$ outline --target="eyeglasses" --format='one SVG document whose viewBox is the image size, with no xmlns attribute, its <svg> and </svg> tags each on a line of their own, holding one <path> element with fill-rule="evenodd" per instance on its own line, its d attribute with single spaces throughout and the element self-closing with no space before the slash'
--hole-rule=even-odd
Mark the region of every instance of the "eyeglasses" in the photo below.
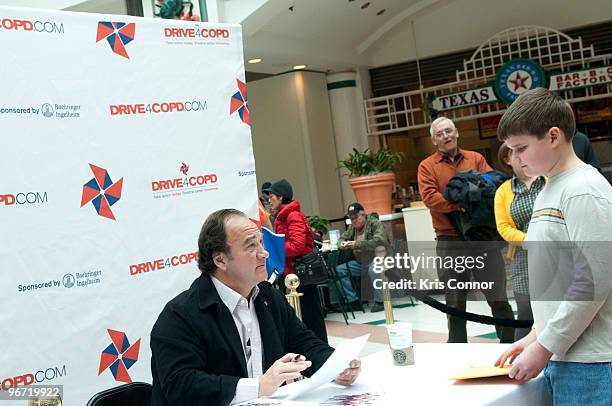
<svg viewBox="0 0 612 406">
<path fill-rule="evenodd" d="M 457 128 L 447 128 L 439 132 L 434 133 L 434 136 L 437 138 L 442 138 L 444 135 L 451 136 L 455 133 L 456 129 Z"/>
</svg>

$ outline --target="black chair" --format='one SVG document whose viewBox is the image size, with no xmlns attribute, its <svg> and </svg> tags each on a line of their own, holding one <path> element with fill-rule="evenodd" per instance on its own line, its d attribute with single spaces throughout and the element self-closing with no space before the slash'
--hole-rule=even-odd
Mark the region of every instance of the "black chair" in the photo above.
<svg viewBox="0 0 612 406">
<path fill-rule="evenodd" d="M 329 278 L 327 285 L 328 290 L 332 290 L 329 287 L 334 286 L 337 297 L 337 301 L 339 308 L 343 315 L 346 324 L 348 325 L 348 317 L 347 312 L 348 306 L 348 302 L 346 299 L 346 293 L 345 293 L 336 271 L 337 264 L 339 256 L 339 252 L 336 250 L 324 254 L 325 261 Z M 354 313 L 352 318 L 355 318 Z"/>
<path fill-rule="evenodd" d="M 152 385 L 144 382 L 134 382 L 119 386 L 102 391 L 96 394 L 87 402 L 86 406 L 149 406 L 152 392 Z"/>
</svg>

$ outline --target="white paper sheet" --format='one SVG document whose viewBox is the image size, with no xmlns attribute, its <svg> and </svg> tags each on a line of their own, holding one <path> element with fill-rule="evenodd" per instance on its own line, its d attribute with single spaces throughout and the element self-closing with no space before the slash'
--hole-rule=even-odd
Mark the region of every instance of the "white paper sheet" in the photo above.
<svg viewBox="0 0 612 406">
<path fill-rule="evenodd" d="M 241 403 L 236 406 L 317 406 L 319 403 L 309 403 L 297 402 L 285 400 L 279 400 L 267 398 L 259 398 Z"/>
<path fill-rule="evenodd" d="M 316 389 L 334 380 L 336 376 L 349 366 L 350 362 L 358 357 L 368 339 L 370 334 L 341 342 L 337 345 L 335 350 L 321 368 L 311 377 L 279 388 L 275 394 L 270 398 L 277 399 L 296 399 L 302 394 Z"/>
</svg>

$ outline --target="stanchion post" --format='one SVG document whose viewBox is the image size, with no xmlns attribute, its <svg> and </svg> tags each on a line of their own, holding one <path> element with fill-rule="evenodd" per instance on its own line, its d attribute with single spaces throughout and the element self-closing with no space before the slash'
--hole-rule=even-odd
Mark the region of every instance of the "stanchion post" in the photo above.
<svg viewBox="0 0 612 406">
<path fill-rule="evenodd" d="M 303 296 L 303 293 L 299 293 L 295 290 L 300 286 L 300 281 L 298 276 L 294 274 L 289 274 L 285 279 L 284 283 L 286 287 L 290 290 L 290 293 L 285 295 L 289 303 L 293 308 L 295 312 L 297 317 L 302 320 L 301 308 L 300 297 Z"/>
<path fill-rule="evenodd" d="M 381 278 L 383 282 L 383 305 L 385 314 L 386 324 L 391 325 L 395 323 L 394 318 L 393 309 L 391 301 L 391 296 L 390 292 L 388 288 L 388 279 L 386 276 L 385 272 L 381 272 Z"/>
</svg>

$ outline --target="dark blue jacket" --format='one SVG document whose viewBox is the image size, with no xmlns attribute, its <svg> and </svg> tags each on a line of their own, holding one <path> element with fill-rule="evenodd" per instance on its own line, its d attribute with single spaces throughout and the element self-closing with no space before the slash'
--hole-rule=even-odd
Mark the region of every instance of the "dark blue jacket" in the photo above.
<svg viewBox="0 0 612 406">
<path fill-rule="evenodd" d="M 459 204 L 465 211 L 461 212 L 454 212 L 449 214 L 450 222 L 458 233 L 466 239 L 478 241 L 492 241 L 501 239 L 497 230 L 494 211 L 494 197 L 497 189 L 509 176 L 497 171 L 490 171 L 485 174 L 473 170 L 458 173 L 458 174 L 451 178 L 444 192 L 444 198 L 451 202 Z"/>
</svg>

